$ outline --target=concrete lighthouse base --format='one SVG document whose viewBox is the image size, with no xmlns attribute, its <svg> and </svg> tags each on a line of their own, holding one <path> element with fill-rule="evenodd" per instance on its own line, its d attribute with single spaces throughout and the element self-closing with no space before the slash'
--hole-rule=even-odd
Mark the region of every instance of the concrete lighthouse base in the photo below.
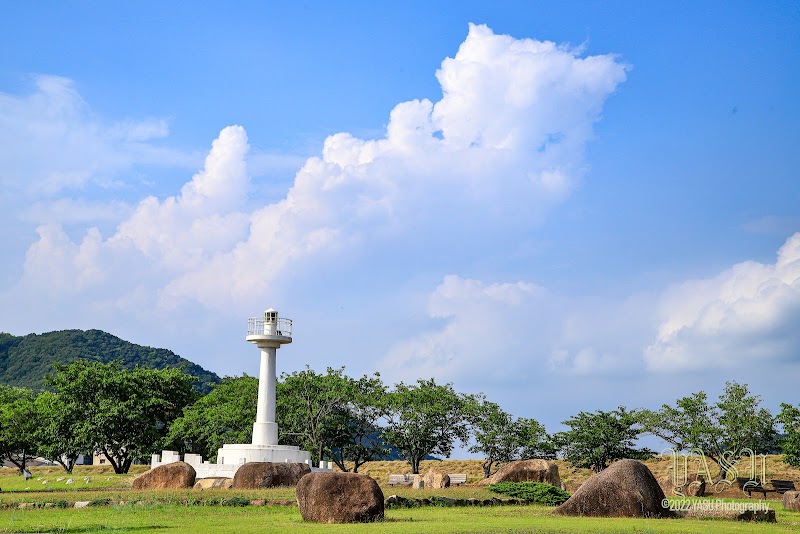
<svg viewBox="0 0 800 534">
<path fill-rule="evenodd" d="M 240 464 L 250 462 L 283 462 L 310 463 L 310 452 L 301 450 L 298 446 L 278 445 L 231 444 L 226 444 L 218 450 L 217 460 L 219 464 Z"/>
<path fill-rule="evenodd" d="M 240 467 L 248 462 L 280 462 L 305 463 L 312 467 L 314 471 L 330 469 L 330 462 L 326 463 L 327 468 L 315 468 L 311 465 L 310 452 L 301 450 L 297 446 L 279 445 L 226 444 L 218 450 L 218 463 L 212 463 L 203 460 L 202 455 L 185 453 L 183 461 L 191 465 L 195 469 L 197 478 L 219 477 L 232 478 Z M 181 460 L 180 455 L 175 451 L 164 450 L 161 455 L 153 454 L 151 462 L 152 468 Z"/>
</svg>

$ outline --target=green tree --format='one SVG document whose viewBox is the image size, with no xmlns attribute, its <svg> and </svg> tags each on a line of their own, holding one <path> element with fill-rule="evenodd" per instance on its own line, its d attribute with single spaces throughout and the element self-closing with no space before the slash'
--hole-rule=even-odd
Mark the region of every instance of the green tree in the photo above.
<svg viewBox="0 0 800 534">
<path fill-rule="evenodd" d="M 28 458 L 34 454 L 36 446 L 35 432 L 40 423 L 39 415 L 35 407 L 35 396 L 33 392 L 27 389 L 7 386 L 0 386 L 0 458 L 9 461 L 18 468 L 20 474 L 24 473 Z"/>
<path fill-rule="evenodd" d="M 469 448 L 470 452 L 483 455 L 482 467 L 485 479 L 492 475 L 494 468 L 502 464 L 524 458 L 553 458 L 556 450 L 549 444 L 549 439 L 543 426 L 533 419 L 521 418 L 515 419 L 497 404 L 489 401 L 482 395 L 467 397 L 465 412 L 475 441 Z"/>
<path fill-rule="evenodd" d="M 782 424 L 786 436 L 781 443 L 784 457 L 783 458 L 784 462 L 795 467 L 800 467 L 800 406 L 796 407 L 782 402 L 780 412 L 776 419 Z"/>
<path fill-rule="evenodd" d="M 664 404 L 659 411 L 641 410 L 640 417 L 644 431 L 660 438 L 666 442 L 677 451 L 687 451 L 691 449 L 698 449 L 715 455 L 718 447 L 717 440 L 719 433 L 717 415 L 713 406 L 709 405 L 707 395 L 701 391 L 677 400 L 675 406 Z"/>
<path fill-rule="evenodd" d="M 335 423 L 331 426 L 336 429 L 330 444 L 330 453 L 333 460 L 342 471 L 348 471 L 347 461 L 353 462 L 353 472 L 358 472 L 358 468 L 366 462 L 382 458 L 389 452 L 383 441 L 383 430 L 378 424 L 384 413 L 384 401 L 386 389 L 380 378 L 379 373 L 370 377 L 365 375 L 359 379 L 348 379 L 346 387 L 348 388 L 347 401 L 335 413 Z"/>
<path fill-rule="evenodd" d="M 409 463 L 414 474 L 418 474 L 420 461 L 428 455 L 441 455 L 447 457 L 451 454 L 456 438 L 463 443 L 467 442 L 469 434 L 465 410 L 465 397 L 455 392 L 452 384 L 440 385 L 436 384 L 434 379 L 425 380 L 419 379 L 415 385 L 397 384 L 393 390 L 386 395 L 386 427 L 385 436 L 387 443 L 395 447 L 403 458 Z"/>
<path fill-rule="evenodd" d="M 557 448 L 551 436 L 547 434 L 545 427 L 533 419 L 523 418 L 518 418 L 516 423 L 519 428 L 520 436 L 520 440 L 522 447 L 520 458 L 525 459 L 539 458 L 544 459 L 555 459 L 557 454 Z"/>
<path fill-rule="evenodd" d="M 61 465 L 67 473 L 71 473 L 80 454 L 84 454 L 92 450 L 92 446 L 78 433 L 78 426 L 76 422 L 84 415 L 80 404 L 73 402 L 66 402 L 61 395 L 49 391 L 45 391 L 36 396 L 35 407 L 40 423 L 35 432 L 36 449 L 38 455 Z"/>
<path fill-rule="evenodd" d="M 83 413 L 75 422 L 75 433 L 94 451 L 104 456 L 117 473 L 127 473 L 130 466 L 136 459 L 143 460 L 164 446 L 169 425 L 195 397 L 192 385 L 194 378 L 179 369 L 166 369 L 158 370 L 135 367 L 132 371 L 125 370 L 116 362 L 105 364 L 83 360 L 79 360 L 68 366 L 56 366 L 56 374 L 48 379 L 54 390 L 67 403 L 80 404 Z"/>
<path fill-rule="evenodd" d="M 348 400 L 351 390 L 348 379 L 344 374 L 344 368 L 336 369 L 328 368 L 326 374 L 320 374 L 307 367 L 305 370 L 281 375 L 282 381 L 277 384 L 277 401 L 276 409 L 279 421 L 279 430 L 282 441 L 297 443 L 310 452 L 314 463 L 320 461 L 330 451 L 340 432 L 342 421 L 340 416 Z"/>
<path fill-rule="evenodd" d="M 750 394 L 748 386 L 732 381 L 727 383 L 716 404 L 710 405 L 706 394 L 702 391 L 677 400 L 675 406 L 663 405 L 659 411 L 642 411 L 640 415 L 644 431 L 661 438 L 677 451 L 699 450 L 720 467 L 720 478 L 725 478 L 731 463 L 741 457 L 746 448 L 756 452 L 768 450 L 774 446 L 776 435 L 775 420 L 768 410 L 759 407 L 761 401 L 760 396 Z"/>
<path fill-rule="evenodd" d="M 619 459 L 646 459 L 654 455 L 649 449 L 635 449 L 635 442 L 641 432 L 638 415 L 635 411 L 629 411 L 624 407 L 620 407 L 615 410 L 607 412 L 599 410 L 593 413 L 582 412 L 563 422 L 571 430 L 555 434 L 554 438 L 565 459 L 577 467 L 589 468 L 596 472 L 602 471 L 612 462 Z"/>
<path fill-rule="evenodd" d="M 258 378 L 244 375 L 240 377 L 226 377 L 207 394 L 199 399 L 193 404 L 184 408 L 183 413 L 170 425 L 167 441 L 180 451 L 201 454 L 205 458 L 216 461 L 218 450 L 226 443 L 250 443 L 252 439 L 253 422 L 256 418 L 256 413 L 258 390 Z"/>
</svg>

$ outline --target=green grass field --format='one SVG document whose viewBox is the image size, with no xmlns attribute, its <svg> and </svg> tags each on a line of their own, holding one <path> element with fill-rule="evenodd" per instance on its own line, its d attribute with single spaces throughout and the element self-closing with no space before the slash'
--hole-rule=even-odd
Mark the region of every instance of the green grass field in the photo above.
<svg viewBox="0 0 800 534">
<path fill-rule="evenodd" d="M 769 533 L 800 532 L 800 512 L 785 512 L 775 494 L 767 504 L 777 512 L 778 524 L 754 523 L 738 523 L 728 519 L 638 519 L 570 518 L 552 515 L 552 508 L 536 505 L 513 505 L 489 507 L 424 507 L 386 510 L 386 520 L 377 524 L 355 525 L 322 525 L 303 522 L 296 505 L 277 505 L 234 507 L 208 504 L 232 497 L 290 502 L 295 499 L 294 487 L 263 490 L 193 490 L 131 491 L 130 486 L 135 475 L 116 475 L 104 468 L 93 466 L 76 469 L 73 484 L 65 485 L 66 477 L 59 468 L 34 468 L 34 478 L 26 482 L 11 470 L 0 471 L 0 532 L 11 533 L 51 532 L 55 533 L 128 532 L 199 533 L 210 532 L 245 534 L 249 532 L 360 532 L 415 533 L 423 532 L 460 533 L 566 533 L 577 532 L 676 533 L 741 532 Z M 468 485 L 443 489 L 414 490 L 408 487 L 390 487 L 383 485 L 383 494 L 419 498 L 436 496 L 485 499 L 498 496 L 483 487 Z M 390 472 L 401 472 L 402 462 L 375 462 L 371 475 L 384 482 Z M 128 503 L 82 508 L 58 508 L 58 503 L 103 500 Z M 480 475 L 470 463 L 448 465 L 448 472 L 467 472 L 476 477 Z M 562 472 L 573 481 L 585 477 L 582 472 L 563 465 Z M 31 509 L 18 509 L 21 503 L 33 503 Z M 751 502 L 739 493 L 736 502 Z M 147 466 L 136 466 L 136 472 L 145 471 Z M 798 479 L 793 471 L 787 478 Z"/>
<path fill-rule="evenodd" d="M 742 523 L 721 520 L 569 518 L 553 516 L 550 508 L 541 506 L 510 506 L 479 508 L 448 508 L 428 507 L 387 511 L 385 521 L 375 524 L 341 525 L 304 523 L 296 507 L 276 506 L 233 508 L 217 506 L 127 505 L 80 509 L 7 510 L 0 513 L 0 532 L 48 532 L 71 533 L 108 532 L 162 532 L 170 534 L 208 532 L 241 534 L 271 532 L 354 532 L 417 533 L 421 532 L 462 533 L 521 533 L 526 532 L 559 533 L 583 532 L 670 533 L 706 533 L 710 532 L 771 533 L 800 532 L 800 513 L 778 511 L 779 524 Z"/>
</svg>

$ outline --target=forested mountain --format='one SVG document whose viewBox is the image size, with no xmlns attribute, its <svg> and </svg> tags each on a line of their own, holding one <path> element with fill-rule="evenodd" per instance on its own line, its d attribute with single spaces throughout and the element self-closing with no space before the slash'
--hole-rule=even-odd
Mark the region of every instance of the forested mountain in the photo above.
<svg viewBox="0 0 800 534">
<path fill-rule="evenodd" d="M 194 388 L 203 393 L 210 391 L 210 385 L 219 382 L 219 376 L 179 356 L 168 350 L 137 345 L 100 330 L 65 330 L 36 335 L 16 336 L 6 333 L 0 333 L 0 384 L 24 387 L 38 390 L 45 387 L 45 376 L 53 372 L 53 363 L 68 364 L 80 358 L 107 363 L 113 361 L 120 361 L 123 367 L 131 369 L 137 365 L 150 368 L 160 369 L 168 367 L 176 367 L 183 368 L 185 372 L 198 378 Z"/>
</svg>

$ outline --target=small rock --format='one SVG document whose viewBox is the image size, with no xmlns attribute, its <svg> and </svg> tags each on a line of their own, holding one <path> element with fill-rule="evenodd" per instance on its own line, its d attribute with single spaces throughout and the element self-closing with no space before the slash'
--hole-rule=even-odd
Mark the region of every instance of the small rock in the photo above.
<svg viewBox="0 0 800 534">
<path fill-rule="evenodd" d="M 429 488 L 442 489 L 450 486 L 450 476 L 445 472 L 431 468 L 423 477 L 424 486 Z"/>
<path fill-rule="evenodd" d="M 194 489 L 213 489 L 211 488 L 227 489 L 232 486 L 233 479 L 224 477 L 209 477 L 205 478 L 196 479 L 194 486 Z"/>
<path fill-rule="evenodd" d="M 55 480 L 58 482 L 60 482 L 64 480 L 66 478 L 64 477 L 59 477 Z"/>
<path fill-rule="evenodd" d="M 782 501 L 782 505 L 785 510 L 800 511 L 800 492 L 796 491 L 788 491 L 783 494 Z"/>
<path fill-rule="evenodd" d="M 262 499 L 255 499 L 250 501 L 250 505 L 253 506 L 265 506 L 266 502 L 266 500 Z"/>
<path fill-rule="evenodd" d="M 72 484 L 74 483 L 74 479 L 71 478 L 69 479 L 64 483 L 67 484 Z"/>
<path fill-rule="evenodd" d="M 776 523 L 776 517 L 775 510 L 769 510 L 748 510 L 741 513 L 737 516 L 737 521 L 750 521 Z"/>
<path fill-rule="evenodd" d="M 76 501 L 74 504 L 74 508 L 78 509 L 87 507 L 88 506 L 89 506 L 90 501 Z"/>
</svg>

